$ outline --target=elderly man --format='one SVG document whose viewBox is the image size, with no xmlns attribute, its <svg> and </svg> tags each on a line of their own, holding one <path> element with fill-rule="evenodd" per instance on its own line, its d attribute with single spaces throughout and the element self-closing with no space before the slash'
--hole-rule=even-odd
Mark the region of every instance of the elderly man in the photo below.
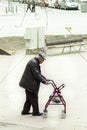
<svg viewBox="0 0 87 130">
<path fill-rule="evenodd" d="M 40 86 L 40 82 L 44 83 L 42 84 L 47 84 L 47 80 L 46 79 L 41 73 L 40 64 L 43 63 L 44 59 L 45 61 L 45 53 L 41 51 L 40 51 L 37 56 L 31 59 L 27 64 L 25 70 L 19 83 L 19 85 L 25 89 L 26 99 L 26 101 L 25 101 L 23 109 L 21 113 L 23 115 L 28 114 L 32 114 L 34 116 L 40 116 L 44 113 L 40 113 L 39 110 L 38 98 L 38 94 Z M 31 107 L 32 105 L 33 111 L 32 113 L 29 112 Z"/>
</svg>

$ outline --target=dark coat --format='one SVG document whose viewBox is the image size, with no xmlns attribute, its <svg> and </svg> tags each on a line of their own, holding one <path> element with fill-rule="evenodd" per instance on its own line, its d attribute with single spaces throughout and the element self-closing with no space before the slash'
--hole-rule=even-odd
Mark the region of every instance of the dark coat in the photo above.
<svg viewBox="0 0 87 130">
<path fill-rule="evenodd" d="M 39 90 L 40 84 L 40 82 L 45 83 L 46 82 L 46 78 L 41 74 L 41 71 L 38 59 L 36 58 L 34 58 L 30 60 L 27 64 L 21 79 L 19 83 L 20 86 L 28 90 L 29 91 L 34 93 L 37 94 Z"/>
</svg>

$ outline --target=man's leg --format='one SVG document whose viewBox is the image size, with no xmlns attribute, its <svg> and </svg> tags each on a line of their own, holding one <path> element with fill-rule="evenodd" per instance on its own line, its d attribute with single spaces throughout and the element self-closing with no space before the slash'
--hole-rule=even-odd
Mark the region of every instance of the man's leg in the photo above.
<svg viewBox="0 0 87 130">
<path fill-rule="evenodd" d="M 30 103 L 31 103 L 33 109 L 33 113 L 38 113 L 39 112 L 38 99 L 38 95 L 33 93 L 29 92 Z"/>
<path fill-rule="evenodd" d="M 35 94 L 30 92 L 29 96 L 30 94 L 30 101 L 33 108 L 33 112 L 32 115 L 35 116 L 41 116 L 43 114 L 39 112 L 39 108 L 38 99 L 38 94 Z"/>
<path fill-rule="evenodd" d="M 26 98 L 26 102 L 25 100 L 24 106 L 22 111 L 22 115 L 25 114 L 32 114 L 30 113 L 29 113 L 31 105 L 30 101 L 29 92 L 30 91 L 25 90 Z"/>
</svg>

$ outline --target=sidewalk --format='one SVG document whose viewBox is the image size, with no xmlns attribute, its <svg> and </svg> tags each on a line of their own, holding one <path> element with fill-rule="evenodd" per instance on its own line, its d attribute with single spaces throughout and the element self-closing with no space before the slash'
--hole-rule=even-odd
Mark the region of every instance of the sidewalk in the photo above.
<svg viewBox="0 0 87 130">
<path fill-rule="evenodd" d="M 43 63 L 42 68 L 42 72 L 46 77 L 54 80 L 56 84 L 60 85 L 61 83 L 65 83 L 66 87 L 62 90 L 62 93 L 67 104 L 67 114 L 66 119 L 61 119 L 60 117 L 62 109 L 63 111 L 63 106 L 49 106 L 48 109 L 48 118 L 37 117 L 33 117 L 32 115 L 27 116 L 23 116 L 20 114 L 25 100 L 25 94 L 23 89 L 19 87 L 19 81 L 24 70 L 25 66 L 29 59 L 33 57 L 34 56 L 28 56 L 17 54 L 18 55 L 8 56 L 0 56 L 0 101 L 1 99 L 0 106 L 0 130 L 8 130 L 12 129 L 13 130 L 17 128 L 20 130 L 29 130 L 27 129 L 34 130 L 62 130 L 66 129 L 67 130 L 86 130 L 87 128 L 87 115 L 86 117 L 87 106 L 86 102 L 87 96 L 87 88 L 86 90 L 87 82 L 86 84 L 87 78 L 86 74 L 87 72 L 87 62 L 82 59 L 78 54 L 68 55 L 57 56 L 51 57 L 47 57 L 47 60 Z M 50 94 L 54 91 L 51 85 L 46 86 L 42 84 L 41 85 L 39 96 L 40 110 L 42 113 L 44 108 L 44 107 L 48 99 Z M 87 57 L 87 54 L 83 53 L 84 56 Z"/>
</svg>

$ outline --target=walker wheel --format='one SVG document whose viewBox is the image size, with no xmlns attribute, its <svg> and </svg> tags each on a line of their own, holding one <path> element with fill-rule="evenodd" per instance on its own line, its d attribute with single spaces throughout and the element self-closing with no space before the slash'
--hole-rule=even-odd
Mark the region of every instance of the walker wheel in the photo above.
<svg viewBox="0 0 87 130">
<path fill-rule="evenodd" d="M 43 116 L 43 118 L 47 118 L 48 111 L 46 111 L 48 110 L 44 111 Z"/>
<path fill-rule="evenodd" d="M 43 113 L 43 118 L 47 118 L 47 113 Z"/>
<path fill-rule="evenodd" d="M 66 112 L 65 114 L 64 110 L 62 110 L 61 115 L 61 119 L 65 119 L 66 117 Z"/>
</svg>

